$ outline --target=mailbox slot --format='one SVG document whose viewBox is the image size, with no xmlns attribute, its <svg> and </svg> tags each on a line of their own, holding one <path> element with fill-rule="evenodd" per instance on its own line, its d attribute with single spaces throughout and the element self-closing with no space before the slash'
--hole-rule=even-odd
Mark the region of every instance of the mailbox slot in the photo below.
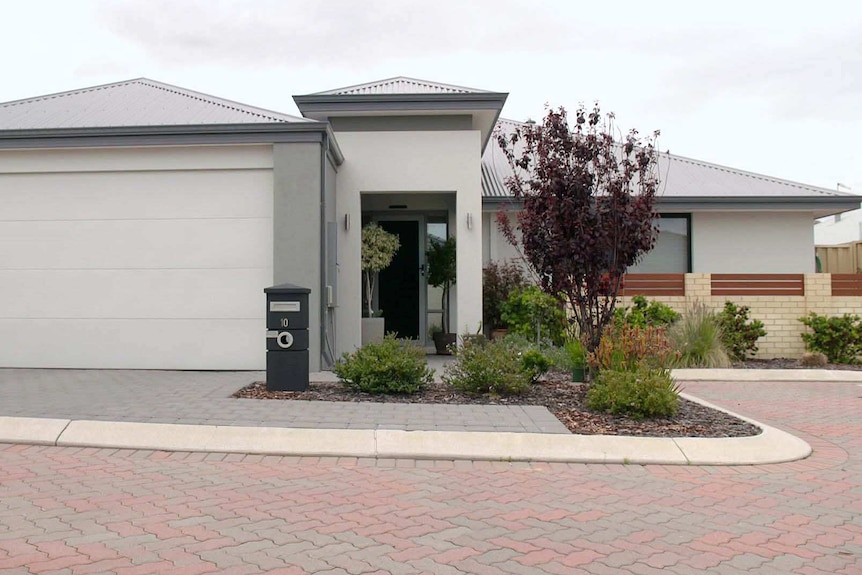
<svg viewBox="0 0 862 575">
<path fill-rule="evenodd" d="M 267 329 L 273 330 L 298 329 L 308 329 L 309 324 L 308 305 L 308 294 L 300 293 L 269 293 L 268 297 L 267 314 Z"/>
</svg>

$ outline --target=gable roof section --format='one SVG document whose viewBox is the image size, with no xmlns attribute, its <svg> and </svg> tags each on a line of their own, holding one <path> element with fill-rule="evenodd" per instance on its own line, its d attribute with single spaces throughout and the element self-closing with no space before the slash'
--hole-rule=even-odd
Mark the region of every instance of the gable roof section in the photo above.
<svg viewBox="0 0 862 575">
<path fill-rule="evenodd" d="M 393 94 L 421 94 L 488 93 L 488 91 L 416 79 L 402 76 L 329 90 L 316 93 L 312 95 L 370 95 Z"/>
<path fill-rule="evenodd" d="M 239 103 L 144 78 L 120 82 L 4 103 L 0 104 L 0 130 L 25 130 L 79 128 L 97 128 L 127 126 L 158 126 L 310 122 L 310 120 Z"/>
<path fill-rule="evenodd" d="M 860 196 L 763 175 L 662 152 L 659 156 L 658 166 L 660 177 L 659 203 L 662 208 L 683 210 L 712 208 L 717 209 L 754 209 L 758 207 L 772 209 L 814 209 L 824 211 L 823 215 L 859 208 Z M 505 181 L 513 172 L 496 138 L 492 138 L 482 157 L 482 177 L 483 199 L 486 203 L 504 202 L 512 199 L 505 185 Z M 496 129 L 505 132 L 510 132 L 525 124 L 512 120 L 500 119 Z"/>
<path fill-rule="evenodd" d="M 402 77 L 388 79 L 316 93 L 294 96 L 294 101 L 304 117 L 324 121 L 337 116 L 445 115 L 468 114 L 472 117 L 472 128 L 481 132 L 481 150 L 485 150 L 508 94 L 481 90 Z"/>
</svg>

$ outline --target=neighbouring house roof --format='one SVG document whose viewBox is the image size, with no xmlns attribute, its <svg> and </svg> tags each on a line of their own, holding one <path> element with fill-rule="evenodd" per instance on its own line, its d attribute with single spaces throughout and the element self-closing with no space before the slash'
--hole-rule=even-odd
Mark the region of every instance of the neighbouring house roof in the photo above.
<svg viewBox="0 0 862 575">
<path fill-rule="evenodd" d="M 824 215 L 859 208 L 860 197 L 828 189 L 794 182 L 666 153 L 660 153 L 658 162 L 661 184 L 659 195 L 659 204 L 681 210 L 696 206 L 700 209 L 709 204 L 716 209 L 728 209 L 761 207 L 795 209 L 818 207 L 825 211 Z M 511 196 L 505 186 L 505 180 L 514 173 L 495 137 L 482 155 L 482 176 L 483 198 L 489 203 L 511 200 Z M 525 123 L 500 118 L 496 130 L 510 133 Z"/>
<path fill-rule="evenodd" d="M 239 103 L 144 78 L 120 82 L 4 103 L 0 104 L 0 130 L 20 130 L 105 127 L 233 124 L 310 122 L 310 120 Z"/>
<path fill-rule="evenodd" d="M 392 94 L 441 94 L 464 93 L 488 93 L 488 91 L 416 79 L 402 76 L 334 89 L 318 92 L 312 95 L 369 95 Z"/>
</svg>

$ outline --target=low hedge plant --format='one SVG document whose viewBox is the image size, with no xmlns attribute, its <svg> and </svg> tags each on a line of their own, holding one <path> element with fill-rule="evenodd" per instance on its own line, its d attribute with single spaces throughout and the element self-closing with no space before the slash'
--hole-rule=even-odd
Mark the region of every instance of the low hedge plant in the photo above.
<svg viewBox="0 0 862 575">
<path fill-rule="evenodd" d="M 535 376 L 534 369 L 526 368 L 519 349 L 510 343 L 496 340 L 480 345 L 466 340 L 455 352 L 455 362 L 445 367 L 443 381 L 468 394 L 515 395 L 527 392 Z"/>
<path fill-rule="evenodd" d="M 798 319 L 806 326 L 811 329 L 811 332 L 800 334 L 808 351 L 823 353 L 831 363 L 840 363 L 847 364 L 858 363 L 858 357 L 862 351 L 862 321 L 858 315 L 846 313 L 842 316 L 822 316 L 812 312 L 807 316 Z"/>
<path fill-rule="evenodd" d="M 636 419 L 659 417 L 670 417 L 677 413 L 679 402 L 679 388 L 671 377 L 667 369 L 650 369 L 642 368 L 632 371 L 612 370 L 601 370 L 594 379 L 587 393 L 587 405 L 592 410 L 630 417 Z"/>
<path fill-rule="evenodd" d="M 427 368 L 425 351 L 409 340 L 398 339 L 392 334 L 387 334 L 382 343 L 367 344 L 350 354 L 345 354 L 336 363 L 333 369 L 346 388 L 373 394 L 410 394 L 418 392 L 433 380 L 433 370 Z"/>
</svg>

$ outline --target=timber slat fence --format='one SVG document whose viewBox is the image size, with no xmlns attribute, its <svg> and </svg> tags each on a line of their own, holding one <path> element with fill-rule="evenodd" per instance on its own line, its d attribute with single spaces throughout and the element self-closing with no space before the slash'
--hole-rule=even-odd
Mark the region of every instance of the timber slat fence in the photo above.
<svg viewBox="0 0 862 575">
<path fill-rule="evenodd" d="M 833 273 L 831 277 L 832 296 L 862 296 L 862 274 L 837 274 Z"/>
<path fill-rule="evenodd" d="M 805 295 L 805 285 L 804 274 L 711 274 L 711 295 L 716 296 L 801 296 Z"/>
<path fill-rule="evenodd" d="M 685 296 L 685 274 L 626 274 L 623 279 L 623 285 L 619 295 L 628 296 L 640 295 L 647 296 Z"/>
</svg>

